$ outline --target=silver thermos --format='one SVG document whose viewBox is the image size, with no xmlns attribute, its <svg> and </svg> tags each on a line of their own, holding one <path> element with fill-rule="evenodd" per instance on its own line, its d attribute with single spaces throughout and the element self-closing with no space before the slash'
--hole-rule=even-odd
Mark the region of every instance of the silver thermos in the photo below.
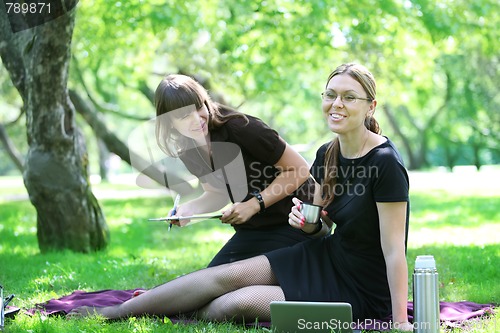
<svg viewBox="0 0 500 333">
<path fill-rule="evenodd" d="M 421 255 L 416 258 L 413 276 L 413 295 L 414 317 L 414 333 L 436 333 L 440 331 L 440 326 L 439 315 L 440 313 L 438 283 L 438 274 L 436 269 L 436 265 L 434 257 L 430 255 Z"/>
</svg>

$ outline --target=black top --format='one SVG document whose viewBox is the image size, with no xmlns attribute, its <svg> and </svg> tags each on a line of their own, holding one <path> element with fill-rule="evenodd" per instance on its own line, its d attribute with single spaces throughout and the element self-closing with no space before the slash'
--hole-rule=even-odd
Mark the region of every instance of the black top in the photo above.
<svg viewBox="0 0 500 333">
<path fill-rule="evenodd" d="M 330 217 L 336 224 L 336 235 L 342 234 L 343 239 L 355 243 L 358 250 L 362 247 L 371 250 L 381 251 L 379 237 L 380 235 L 378 213 L 375 202 L 398 202 L 405 201 L 409 203 L 409 179 L 401 157 L 391 141 L 387 139 L 386 142 L 376 147 L 363 157 L 352 159 L 348 159 L 339 154 L 339 168 L 328 171 L 337 173 L 339 178 L 334 191 L 335 199 L 326 209 Z M 317 152 L 315 160 L 311 168 L 311 173 L 319 184 L 323 183 L 324 175 L 324 163 L 325 155 L 328 144 L 324 144 Z M 361 234 L 355 224 L 362 220 L 365 228 Z M 409 215 L 407 212 L 406 225 L 406 230 L 408 230 Z"/>
<path fill-rule="evenodd" d="M 407 173 L 400 156 L 391 141 L 387 140 L 364 156 L 354 159 L 347 159 L 340 156 L 340 166 L 327 172 L 337 172 L 339 180 L 335 191 L 336 195 L 332 203 L 325 208 L 329 216 L 336 224 L 333 234 L 322 238 L 303 242 L 291 247 L 270 252 L 266 254 L 287 300 L 312 301 L 349 302 L 352 306 L 354 319 L 375 318 L 384 318 L 391 312 L 391 302 L 385 262 L 380 241 L 380 227 L 376 202 L 408 202 L 409 183 Z M 318 183 L 322 183 L 325 174 L 324 161 L 327 145 L 325 144 L 317 152 L 316 159 L 311 168 L 311 172 Z M 405 224 L 408 231 L 408 213 Z"/>
<path fill-rule="evenodd" d="M 281 157 L 286 147 L 285 141 L 280 137 L 278 133 L 256 117 L 246 115 L 248 122 L 242 117 L 232 118 L 218 128 L 212 129 L 210 133 L 212 160 L 204 159 L 200 150 L 196 148 L 185 151 L 180 157 L 190 172 L 199 178 L 201 182 L 206 183 L 219 188 L 226 189 L 232 202 L 244 202 L 254 197 L 250 193 L 263 190 L 275 179 L 279 172 L 274 166 Z M 291 200 L 292 196 L 288 196 L 265 209 L 264 213 L 256 214 L 244 224 L 236 225 L 234 229 L 245 228 L 263 228 L 280 224 L 288 224 L 288 215 L 293 204 Z M 226 107 L 221 107 L 222 114 L 228 114 L 234 111 Z"/>
</svg>

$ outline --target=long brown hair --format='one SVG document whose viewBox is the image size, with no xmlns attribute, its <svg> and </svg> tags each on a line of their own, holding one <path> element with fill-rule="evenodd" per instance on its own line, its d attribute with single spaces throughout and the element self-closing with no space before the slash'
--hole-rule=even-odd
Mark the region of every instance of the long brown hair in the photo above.
<svg viewBox="0 0 500 333">
<path fill-rule="evenodd" d="M 237 117 L 242 117 L 248 121 L 244 114 L 233 110 L 227 114 L 221 114 L 221 105 L 212 100 L 207 90 L 196 80 L 189 76 L 178 74 L 169 74 L 159 84 L 155 93 L 156 121 L 156 136 L 157 142 L 161 150 L 170 156 L 177 157 L 183 150 L 188 148 L 192 140 L 182 136 L 178 131 L 173 128 L 171 119 L 167 115 L 169 112 L 192 106 L 198 110 L 205 104 L 209 113 L 208 127 L 209 131 L 219 127 L 230 119 Z"/>
<path fill-rule="evenodd" d="M 325 207 L 333 201 L 339 172 L 337 172 L 339 165 L 339 158 L 340 146 L 338 138 L 337 136 L 330 143 L 327 148 L 325 155 L 324 167 L 325 173 L 323 182 L 321 186 L 321 191 L 323 200 L 323 204 Z M 348 64 L 343 64 L 336 68 L 329 76 L 326 83 L 326 87 L 329 81 L 335 76 L 344 74 L 348 75 L 355 80 L 360 83 L 367 95 L 367 98 L 372 101 L 376 99 L 376 83 L 374 77 L 364 66 L 353 63 L 346 63 Z M 367 129 L 377 134 L 381 133 L 380 127 L 373 115 L 370 115 L 365 118 L 364 124 Z M 335 172 L 330 172 L 332 170 Z"/>
</svg>

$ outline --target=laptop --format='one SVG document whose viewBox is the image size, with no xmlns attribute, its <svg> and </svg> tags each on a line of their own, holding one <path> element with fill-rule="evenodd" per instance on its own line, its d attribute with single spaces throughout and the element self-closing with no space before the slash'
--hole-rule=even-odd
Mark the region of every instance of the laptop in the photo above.
<svg viewBox="0 0 500 333">
<path fill-rule="evenodd" d="M 353 333 L 352 310 L 350 303 L 338 302 L 310 302 L 288 301 L 274 301 L 270 303 L 271 317 L 271 326 L 272 332 L 279 333 L 295 333 L 313 332 L 317 333 L 321 332 L 330 333 Z"/>
</svg>

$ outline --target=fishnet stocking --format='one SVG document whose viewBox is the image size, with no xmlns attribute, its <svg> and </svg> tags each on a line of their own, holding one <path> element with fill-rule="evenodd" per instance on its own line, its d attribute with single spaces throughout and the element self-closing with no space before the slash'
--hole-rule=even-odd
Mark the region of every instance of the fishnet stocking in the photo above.
<svg viewBox="0 0 500 333">
<path fill-rule="evenodd" d="M 268 259 L 263 255 L 252 258 L 201 270 L 185 275 L 150 290 L 116 307 L 103 309 L 102 314 L 109 318 L 115 318 L 141 314 L 162 315 L 175 315 L 181 313 L 188 313 L 203 308 L 200 314 L 206 318 L 215 319 L 223 319 L 234 315 L 237 319 L 267 316 L 269 311 L 268 307 L 269 299 L 275 300 L 284 299 L 283 295 L 272 272 Z M 260 292 L 270 292 L 265 298 Z"/>
<path fill-rule="evenodd" d="M 244 267 L 243 272 L 251 272 L 249 276 L 245 276 L 247 280 L 242 286 L 238 281 L 242 278 L 240 268 L 229 274 L 234 276 L 228 276 L 228 282 L 241 286 L 239 288 L 224 294 L 215 299 L 198 311 L 198 316 L 204 319 L 213 320 L 218 320 L 253 321 L 257 318 L 260 320 L 270 320 L 270 312 L 269 303 L 274 300 L 285 300 L 282 289 L 278 285 L 275 277 L 271 270 L 271 267 L 267 258 L 263 256 L 259 256 L 250 262 L 248 261 L 243 262 Z"/>
<path fill-rule="evenodd" d="M 270 321 L 270 301 L 281 301 L 286 299 L 280 286 L 262 285 L 256 285 L 242 288 L 225 294 L 212 301 L 198 312 L 198 316 L 204 319 L 221 321 L 226 320 L 233 320 L 239 322 L 252 322 L 256 320 L 265 321 Z"/>
</svg>

